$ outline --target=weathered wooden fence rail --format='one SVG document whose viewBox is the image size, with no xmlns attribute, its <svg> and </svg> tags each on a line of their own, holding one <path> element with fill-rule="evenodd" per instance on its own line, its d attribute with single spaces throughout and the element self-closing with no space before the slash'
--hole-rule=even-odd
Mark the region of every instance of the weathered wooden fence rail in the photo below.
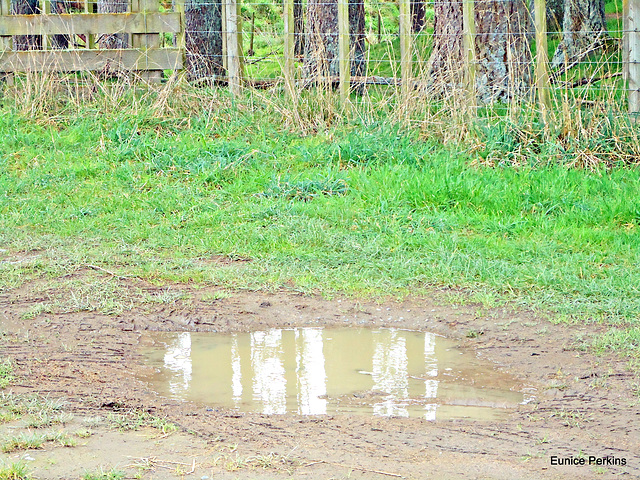
<svg viewBox="0 0 640 480">
<path fill-rule="evenodd" d="M 160 81 L 163 70 L 180 70 L 185 68 L 185 0 L 174 1 L 175 13 L 160 13 L 158 0 L 130 0 L 129 13 L 93 13 L 96 0 L 79 0 L 74 4 L 84 6 L 84 13 L 51 13 L 51 0 L 40 0 L 39 13 L 31 15 L 11 15 L 11 0 L 0 0 L 0 74 L 28 71 L 54 72 L 118 70 L 133 71 L 150 81 Z M 363 85 L 388 85 L 401 88 L 405 96 L 412 95 L 424 79 L 420 79 L 414 60 L 420 54 L 411 23 L 411 0 L 398 0 L 399 22 L 400 78 L 367 77 L 367 73 L 352 76 L 350 66 L 350 44 L 349 1 L 336 0 L 338 23 L 338 34 L 339 44 L 339 75 L 300 79 L 296 75 L 294 0 L 282 0 L 284 17 L 282 78 L 244 79 L 240 0 L 221 0 L 221 33 L 223 74 L 206 79 L 218 84 L 227 84 L 233 93 L 239 92 L 243 85 L 262 86 L 275 85 L 284 79 L 285 91 L 295 97 L 299 88 L 328 81 L 332 86 L 336 77 L 344 103 L 348 102 L 351 91 Z M 640 115 L 640 0 L 624 0 L 624 18 L 623 71 L 628 90 L 629 112 Z M 548 66 L 545 0 L 534 0 L 535 32 L 536 56 L 532 72 L 540 110 L 544 121 L 551 110 L 554 81 Z M 477 54 L 475 25 L 477 2 L 473 0 L 460 0 L 462 9 L 463 62 L 469 98 L 475 99 Z M 100 35 L 127 34 L 127 48 L 112 49 L 96 48 Z M 37 49 L 25 50 L 14 48 L 13 39 L 33 34 L 41 39 Z M 71 49 L 54 48 L 53 36 L 60 35 L 73 39 L 83 37 L 83 42 L 70 41 Z M 161 34 L 175 35 L 176 42 L 170 47 L 162 47 Z"/>
<path fill-rule="evenodd" d="M 183 31 L 182 13 L 158 13 L 158 2 L 151 0 L 133 0 L 130 13 L 88 13 L 90 3 L 85 3 L 85 13 L 50 14 L 44 0 L 40 10 L 44 13 L 28 15 L 11 15 L 9 1 L 2 0 L 0 4 L 0 72 L 5 73 L 32 71 L 45 72 L 99 71 L 106 70 L 135 71 L 148 80 L 159 81 L 163 70 L 181 70 L 184 63 L 184 43 L 179 41 L 177 47 L 161 48 L 160 33 L 176 34 L 179 40 Z M 112 49 L 96 48 L 96 39 L 99 35 L 126 34 L 130 40 L 127 48 Z M 12 38 L 24 35 L 37 35 L 42 39 L 37 49 L 19 51 L 12 48 Z M 69 49 L 51 48 L 48 38 L 53 35 L 65 35 L 72 39 L 84 37 L 84 48 L 77 48 L 73 40 Z"/>
</svg>

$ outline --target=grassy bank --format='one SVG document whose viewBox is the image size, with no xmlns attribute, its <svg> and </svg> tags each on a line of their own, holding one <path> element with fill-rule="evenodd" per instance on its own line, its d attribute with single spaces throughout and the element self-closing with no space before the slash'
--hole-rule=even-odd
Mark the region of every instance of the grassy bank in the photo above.
<svg viewBox="0 0 640 480">
<path fill-rule="evenodd" d="M 583 122 L 575 135 L 543 139 L 535 124 L 521 125 L 511 117 L 463 125 L 468 135 L 454 144 L 447 135 L 456 125 L 395 122 L 392 110 L 361 110 L 342 120 L 332 106 L 293 110 L 256 95 L 232 102 L 223 92 L 202 90 L 195 93 L 162 90 L 155 96 L 99 94 L 90 101 L 29 106 L 18 97 L 6 96 L 0 119 L 0 292 L 33 278 L 56 277 L 90 265 L 159 282 L 176 281 L 215 284 L 230 288 L 273 289 L 284 287 L 327 294 L 379 295 L 421 293 L 442 285 L 465 289 L 473 300 L 491 307 L 507 301 L 553 313 L 561 321 L 602 322 L 612 329 L 595 340 L 598 349 L 615 348 L 637 356 L 640 343 L 639 249 L 640 199 L 637 193 L 640 174 L 631 160 L 639 147 L 634 128 L 605 114 Z M 251 262 L 211 263 L 217 255 Z"/>
</svg>

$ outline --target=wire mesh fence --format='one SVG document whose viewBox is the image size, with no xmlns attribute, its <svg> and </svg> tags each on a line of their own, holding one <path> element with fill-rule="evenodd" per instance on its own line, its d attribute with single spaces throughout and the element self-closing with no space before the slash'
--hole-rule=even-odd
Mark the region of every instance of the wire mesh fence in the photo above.
<svg viewBox="0 0 640 480">
<path fill-rule="evenodd" d="M 569 96 L 585 105 L 599 101 L 620 109 L 640 110 L 639 86 L 640 82 L 640 34 L 634 20 L 640 1 L 630 0 L 627 12 L 622 0 L 530 0 L 476 0 L 427 2 L 416 0 L 267 0 L 259 1 L 213 0 L 175 0 L 160 3 L 156 0 L 101 0 L 97 2 L 60 0 L 1 0 L 0 39 L 4 57 L 18 50 L 65 51 L 141 48 L 148 50 L 179 49 L 185 61 L 180 64 L 191 81 L 211 84 L 280 89 L 289 84 L 288 93 L 321 84 L 338 87 L 355 101 L 369 89 L 402 91 L 406 95 L 442 97 L 463 92 L 471 95 L 477 108 L 492 103 L 532 102 L 544 109 Z M 43 29 L 54 15 L 71 25 L 73 16 L 102 13 L 124 14 L 142 11 L 142 30 L 115 29 L 116 22 L 82 32 L 79 26 L 64 31 Z M 147 30 L 147 12 L 179 12 L 182 28 Z M 32 20 L 16 23 L 16 17 L 28 15 Z"/>
</svg>

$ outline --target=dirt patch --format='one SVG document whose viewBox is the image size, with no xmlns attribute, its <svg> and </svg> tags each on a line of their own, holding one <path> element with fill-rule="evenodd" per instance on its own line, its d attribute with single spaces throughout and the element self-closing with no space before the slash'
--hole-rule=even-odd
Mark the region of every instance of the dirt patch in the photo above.
<svg viewBox="0 0 640 480">
<path fill-rule="evenodd" d="M 77 295 L 72 288 L 51 288 L 39 281 L 0 295 L 0 314 L 5 332 L 0 355 L 12 359 L 18 377 L 11 388 L 17 394 L 35 393 L 68 399 L 68 410 L 79 417 L 140 412 L 163 418 L 179 426 L 181 430 L 163 439 L 143 441 L 137 450 L 98 448 L 105 443 L 124 445 L 141 435 L 139 429 L 119 437 L 106 428 L 100 431 L 111 440 L 92 440 L 82 447 L 96 457 L 88 467 L 100 464 L 129 465 L 133 460 L 121 457 L 127 452 L 138 459 L 154 457 L 156 463 L 147 470 L 139 470 L 143 478 L 176 478 L 179 472 L 165 468 L 161 462 L 198 463 L 192 475 L 220 478 L 388 478 L 476 478 L 509 479 L 579 478 L 640 477 L 640 417 L 636 378 L 618 357 L 596 357 L 580 350 L 581 339 L 589 336 L 597 326 L 557 326 L 530 313 L 472 305 L 450 305 L 451 292 L 435 292 L 431 298 L 412 298 L 400 303 L 361 301 L 345 298 L 324 299 L 291 292 L 232 292 L 181 285 L 157 286 L 139 280 L 114 278 L 103 271 L 74 274 L 77 281 L 95 283 L 97 274 L 117 288 L 120 296 L 132 295 L 127 308 L 110 316 L 98 310 L 73 312 L 61 297 Z M 137 350 L 141 330 L 238 332 L 277 327 L 332 326 L 406 327 L 444 334 L 513 375 L 535 393 L 536 401 L 519 407 L 506 421 L 492 422 L 455 421 L 434 423 L 422 419 L 344 416 L 340 415 L 312 417 L 243 413 L 162 398 L 136 378 L 145 369 Z M 581 455 L 625 459 L 626 465 L 551 466 L 551 456 L 574 457 Z M 34 459 L 39 478 L 79 478 L 77 469 L 47 470 Z M 61 456 L 81 447 L 46 449 L 46 458 Z M 191 450 L 172 456 L 171 450 L 187 444 Z M 57 305 L 65 305 L 65 313 L 56 313 Z M 50 305 L 40 311 L 38 304 Z"/>
</svg>

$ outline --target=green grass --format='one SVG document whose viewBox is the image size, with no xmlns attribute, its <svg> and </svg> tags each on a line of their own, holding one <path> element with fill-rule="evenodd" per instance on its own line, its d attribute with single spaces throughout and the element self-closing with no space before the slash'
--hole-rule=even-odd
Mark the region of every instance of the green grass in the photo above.
<svg viewBox="0 0 640 480">
<path fill-rule="evenodd" d="M 53 432 L 37 433 L 28 431 L 3 439 L 0 449 L 5 453 L 9 453 L 21 450 L 34 450 L 43 448 L 45 443 L 51 443 L 65 447 L 72 447 L 76 445 L 76 440 L 72 438 L 67 434 L 63 432 Z"/>
<path fill-rule="evenodd" d="M 88 472 L 83 475 L 82 480 L 121 480 L 125 478 L 125 472 L 113 468 L 106 471 L 102 468 L 95 472 Z"/>
<path fill-rule="evenodd" d="M 546 141 L 524 136 L 518 125 L 504 121 L 477 125 L 478 147 L 472 155 L 375 118 L 346 122 L 316 134 L 302 135 L 271 121 L 268 107 L 254 106 L 245 114 L 225 109 L 192 117 L 187 129 L 181 118 L 156 119 L 139 113 L 58 117 L 37 123 L 5 107 L 0 126 L 0 206 L 0 290 L 7 290 L 33 278 L 50 278 L 66 299 L 29 313 L 87 310 L 120 312 L 127 307 L 117 303 L 124 295 L 113 276 L 107 283 L 99 281 L 105 274 L 94 270 L 95 279 L 58 282 L 57 278 L 90 265 L 159 282 L 177 281 L 219 285 L 226 288 L 280 288 L 285 286 L 332 295 L 340 292 L 356 295 L 401 295 L 424 292 L 434 287 L 450 286 L 557 313 L 577 321 L 600 321 L 636 329 L 640 311 L 638 258 L 640 214 L 637 186 L 640 175 L 635 166 L 603 161 L 592 171 L 570 167 L 583 147 L 601 153 L 638 150 L 634 131 L 604 119 L 582 137 Z M 215 254 L 252 260 L 241 265 L 211 267 L 205 260 Z M 637 339 L 631 338 L 613 343 L 629 351 L 637 349 Z"/>
<path fill-rule="evenodd" d="M 120 431 L 126 431 L 137 430 L 143 427 L 150 427 L 159 430 L 163 435 L 177 431 L 178 429 L 177 425 L 170 422 L 165 418 L 155 416 L 142 412 L 129 412 L 125 414 L 109 414 L 107 420 L 111 427 Z"/>
<path fill-rule="evenodd" d="M 4 389 L 13 381 L 14 377 L 13 370 L 13 366 L 9 360 L 5 359 L 5 360 L 0 361 L 0 389 Z"/>
<path fill-rule="evenodd" d="M 29 473 L 27 465 L 20 461 L 19 462 L 5 463 L 4 462 L 0 463 L 0 480 L 28 480 L 32 478 Z"/>
</svg>

